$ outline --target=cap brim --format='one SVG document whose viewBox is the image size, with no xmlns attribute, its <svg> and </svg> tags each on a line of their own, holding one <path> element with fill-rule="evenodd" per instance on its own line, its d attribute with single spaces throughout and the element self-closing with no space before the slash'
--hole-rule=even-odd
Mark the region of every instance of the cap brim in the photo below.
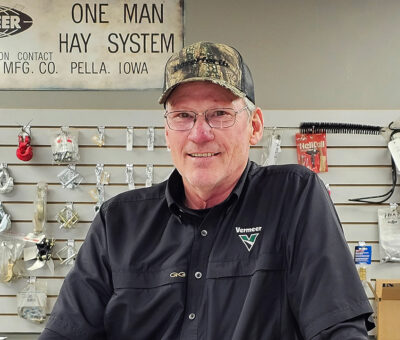
<svg viewBox="0 0 400 340">
<path fill-rule="evenodd" d="M 235 87 L 228 84 L 225 81 L 213 78 L 201 77 L 192 77 L 194 78 L 185 79 L 176 84 L 173 85 L 167 89 L 163 92 L 159 99 L 159 104 L 165 104 L 169 96 L 174 89 L 178 86 L 183 83 L 195 82 L 202 81 L 211 82 L 215 84 L 219 85 L 227 89 L 232 92 L 235 96 L 243 98 L 244 97 L 246 97 L 246 94 L 239 90 Z"/>
</svg>

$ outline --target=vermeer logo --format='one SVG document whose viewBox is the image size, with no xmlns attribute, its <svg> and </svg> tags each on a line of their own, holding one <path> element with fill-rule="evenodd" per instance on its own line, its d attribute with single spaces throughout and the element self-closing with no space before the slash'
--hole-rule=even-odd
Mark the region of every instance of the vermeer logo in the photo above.
<svg viewBox="0 0 400 340">
<path fill-rule="evenodd" d="M 11 8 L 5 7 L 0 5 L 0 38 L 3 38 L 20 33 L 26 30 L 32 26 L 32 18 L 18 10 Z"/>
<path fill-rule="evenodd" d="M 255 243 L 260 231 L 263 229 L 260 225 L 259 227 L 245 228 L 236 227 L 236 233 L 237 231 L 239 237 L 242 241 L 246 247 L 249 252 L 250 252 Z"/>
</svg>

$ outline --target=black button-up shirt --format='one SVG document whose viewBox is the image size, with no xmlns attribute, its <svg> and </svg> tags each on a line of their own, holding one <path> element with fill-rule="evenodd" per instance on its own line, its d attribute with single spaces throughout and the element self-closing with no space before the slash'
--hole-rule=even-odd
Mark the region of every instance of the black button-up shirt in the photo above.
<svg viewBox="0 0 400 340">
<path fill-rule="evenodd" d="M 359 279 L 332 202 L 318 177 L 306 169 L 296 165 L 260 167 L 250 161 L 231 195 L 221 204 L 203 211 L 190 210 L 183 205 L 184 191 L 180 175 L 176 170 L 167 181 L 149 188 L 122 193 L 103 204 L 90 229 L 78 256 L 75 266 L 66 278 L 57 301 L 41 339 L 51 339 L 51 333 L 68 339 L 207 340 L 310 339 L 350 319 L 357 320 L 370 326 L 366 320 L 372 310 Z"/>
</svg>

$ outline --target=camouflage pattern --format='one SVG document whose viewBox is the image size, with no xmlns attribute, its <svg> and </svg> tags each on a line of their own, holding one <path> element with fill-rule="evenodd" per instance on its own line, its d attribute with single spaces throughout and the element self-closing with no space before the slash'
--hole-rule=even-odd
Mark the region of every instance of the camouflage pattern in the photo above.
<svg viewBox="0 0 400 340">
<path fill-rule="evenodd" d="M 225 87 L 231 91 L 237 96 L 244 97 L 247 95 L 242 91 L 242 59 L 239 53 L 233 48 L 227 45 L 207 42 L 198 42 L 184 48 L 168 60 L 165 69 L 163 93 L 159 100 L 159 104 L 164 104 L 167 98 L 173 89 L 181 83 L 195 81 L 210 81 Z"/>
</svg>

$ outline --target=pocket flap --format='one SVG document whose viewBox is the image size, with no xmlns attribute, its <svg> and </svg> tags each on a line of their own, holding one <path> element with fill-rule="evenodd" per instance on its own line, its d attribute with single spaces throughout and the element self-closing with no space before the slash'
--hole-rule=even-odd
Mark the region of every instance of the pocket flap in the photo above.
<svg viewBox="0 0 400 340">
<path fill-rule="evenodd" d="M 181 266 L 180 267 L 176 267 L 164 269 L 157 271 L 147 271 L 147 272 L 131 270 L 121 271 L 113 271 L 113 280 L 114 288 L 151 288 L 169 284 L 174 283 L 181 283 L 185 282 L 186 278 L 186 271 L 185 267 Z"/>
<path fill-rule="evenodd" d="M 253 275 L 256 271 L 263 270 L 283 270 L 283 255 L 279 254 L 274 254 L 270 253 L 268 254 L 262 254 L 257 257 L 259 258 L 242 259 L 229 261 L 219 262 L 210 262 L 208 266 L 207 274 L 207 278 L 220 278 L 224 277 L 247 276 Z"/>
</svg>

